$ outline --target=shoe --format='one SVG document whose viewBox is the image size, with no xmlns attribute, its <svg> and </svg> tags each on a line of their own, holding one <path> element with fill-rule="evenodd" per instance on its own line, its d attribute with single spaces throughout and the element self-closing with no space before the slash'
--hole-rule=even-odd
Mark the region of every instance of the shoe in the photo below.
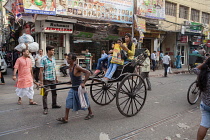
<svg viewBox="0 0 210 140">
<path fill-rule="evenodd" d="M 61 106 L 59 105 L 53 105 L 52 108 L 61 108 Z"/>
<path fill-rule="evenodd" d="M 44 109 L 43 114 L 46 115 L 48 114 L 48 109 Z"/>
</svg>

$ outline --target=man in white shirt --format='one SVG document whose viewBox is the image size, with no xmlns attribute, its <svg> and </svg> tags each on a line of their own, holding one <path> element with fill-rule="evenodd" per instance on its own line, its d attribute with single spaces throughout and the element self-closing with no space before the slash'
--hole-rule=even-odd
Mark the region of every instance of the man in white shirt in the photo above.
<svg viewBox="0 0 210 140">
<path fill-rule="evenodd" d="M 64 73 L 63 74 L 63 77 L 66 77 L 67 75 L 67 70 L 69 67 L 69 65 L 67 61 L 67 53 L 65 53 L 64 56 L 64 64 L 62 64 L 60 68 L 60 72 Z"/>
<path fill-rule="evenodd" d="M 167 70 L 170 64 L 171 59 L 169 55 L 168 57 L 168 53 L 166 52 L 164 57 L 163 55 L 163 59 L 164 71 L 164 77 L 167 77 Z"/>
<path fill-rule="evenodd" d="M 35 67 L 36 65 L 34 72 L 36 82 L 40 81 L 39 80 L 39 76 L 40 66 L 40 62 L 43 56 L 43 51 L 41 48 L 39 51 L 39 54 L 36 55 L 35 60 Z"/>
<path fill-rule="evenodd" d="M 156 63 L 156 51 L 153 51 L 152 55 L 151 53 L 152 66 L 152 70 L 155 71 Z"/>
</svg>

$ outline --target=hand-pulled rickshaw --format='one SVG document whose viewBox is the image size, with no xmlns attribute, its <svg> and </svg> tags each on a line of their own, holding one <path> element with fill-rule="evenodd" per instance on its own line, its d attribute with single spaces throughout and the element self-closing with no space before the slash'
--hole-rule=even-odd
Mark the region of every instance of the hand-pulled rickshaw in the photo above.
<svg viewBox="0 0 210 140">
<path fill-rule="evenodd" d="M 114 74 L 112 79 L 107 82 L 102 81 L 102 76 L 99 75 L 95 77 L 88 79 L 92 81 L 91 82 L 90 84 L 86 84 L 86 86 L 90 86 L 90 93 L 91 97 L 96 104 L 103 105 L 107 105 L 113 101 L 116 97 L 116 104 L 118 109 L 121 114 L 127 117 L 130 117 L 136 115 L 142 108 L 143 107 L 146 100 L 147 92 L 146 85 L 143 79 L 140 75 L 135 72 L 135 68 L 140 65 L 144 62 L 147 56 L 146 54 L 141 51 L 137 51 L 135 59 L 128 63 L 124 65 L 119 66 Z M 73 87 L 63 87 L 65 88 L 49 89 L 52 90 L 62 90 L 71 88 Z M 66 84 L 69 82 L 64 82 L 66 83 L 60 83 L 54 85 L 57 85 Z M 50 85 L 46 85 L 44 86 L 48 86 Z"/>
<path fill-rule="evenodd" d="M 205 57 L 199 54 L 189 54 L 189 61 L 188 70 L 190 74 L 194 74 L 193 69 L 194 68 L 200 63 L 204 63 L 203 62 L 205 58 Z"/>
</svg>

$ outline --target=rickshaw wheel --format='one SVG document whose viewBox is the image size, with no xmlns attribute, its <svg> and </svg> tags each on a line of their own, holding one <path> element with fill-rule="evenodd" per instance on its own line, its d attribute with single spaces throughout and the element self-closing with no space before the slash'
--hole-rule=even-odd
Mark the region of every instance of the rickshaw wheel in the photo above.
<svg viewBox="0 0 210 140">
<path fill-rule="evenodd" d="M 130 117 L 135 115 L 141 110 L 145 103 L 147 94 L 146 85 L 144 81 L 140 75 L 132 73 L 134 74 L 130 74 L 125 77 L 124 77 L 117 90 L 116 99 L 116 104 L 118 109 L 121 114 L 127 117 Z"/>
<path fill-rule="evenodd" d="M 100 83 L 102 84 L 92 85 L 90 87 L 90 91 L 91 97 L 96 104 L 102 105 L 106 105 L 112 102 L 114 99 L 116 95 L 117 85 L 117 83 L 111 83 L 105 84 L 107 83 Z M 98 82 L 93 79 L 92 82 L 93 83 Z"/>
</svg>

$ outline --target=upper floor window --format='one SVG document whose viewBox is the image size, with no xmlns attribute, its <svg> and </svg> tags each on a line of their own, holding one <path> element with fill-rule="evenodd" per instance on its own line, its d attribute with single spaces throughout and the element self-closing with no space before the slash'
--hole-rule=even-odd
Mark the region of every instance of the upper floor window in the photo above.
<svg viewBox="0 0 210 140">
<path fill-rule="evenodd" d="M 210 20 L 210 14 L 208 13 L 206 13 L 202 12 L 202 23 L 209 24 Z"/>
<path fill-rule="evenodd" d="M 181 6 L 180 4 L 179 13 L 179 18 L 188 19 L 189 9 L 189 8 L 185 6 Z"/>
<path fill-rule="evenodd" d="M 166 2 L 165 5 L 165 11 L 166 15 L 176 16 L 176 14 L 177 4 L 170 2 Z"/>
<path fill-rule="evenodd" d="M 192 21 L 196 21 L 199 22 L 199 11 L 194 9 L 192 9 L 191 12 L 191 19 Z"/>
</svg>

